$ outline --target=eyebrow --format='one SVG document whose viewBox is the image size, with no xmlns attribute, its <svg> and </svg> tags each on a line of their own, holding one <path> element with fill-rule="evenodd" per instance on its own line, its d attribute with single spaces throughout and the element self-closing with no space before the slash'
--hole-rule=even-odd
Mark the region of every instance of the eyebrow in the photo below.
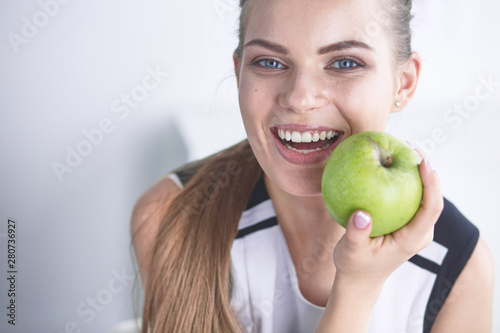
<svg viewBox="0 0 500 333">
<path fill-rule="evenodd" d="M 347 49 L 356 48 L 362 48 L 370 51 L 374 51 L 374 48 L 363 42 L 358 41 L 354 40 L 346 40 L 348 41 L 343 41 L 331 44 L 321 48 L 318 51 L 318 55 L 322 55 L 328 53 Z"/>
<path fill-rule="evenodd" d="M 253 39 L 245 44 L 244 47 L 245 48 L 252 45 L 257 45 L 268 49 L 275 52 L 283 54 L 289 54 L 289 50 L 286 48 L 278 44 L 262 39 Z"/>
<path fill-rule="evenodd" d="M 363 42 L 358 41 L 354 40 L 348 40 L 330 44 L 319 49 L 317 53 L 318 55 L 322 55 L 328 53 L 347 49 L 356 48 L 361 48 L 366 49 L 370 51 L 374 51 L 374 48 Z M 253 39 L 245 44 L 243 48 L 253 45 L 257 45 L 268 49 L 275 52 L 283 54 L 289 54 L 289 50 L 285 47 L 275 43 L 261 39 Z"/>
</svg>

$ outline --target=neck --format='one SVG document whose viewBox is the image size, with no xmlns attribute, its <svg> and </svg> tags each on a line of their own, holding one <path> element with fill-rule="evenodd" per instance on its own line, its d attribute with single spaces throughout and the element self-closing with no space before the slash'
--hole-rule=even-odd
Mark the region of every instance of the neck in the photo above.
<svg viewBox="0 0 500 333">
<path fill-rule="evenodd" d="M 275 209 L 278 222 L 283 232 L 296 272 L 300 291 L 307 300 L 319 306 L 325 306 L 329 297 L 335 274 L 335 269 L 333 259 L 333 253 L 336 245 L 345 232 L 344 228 L 334 221 L 327 211 L 321 195 L 304 197 L 293 195 L 282 190 L 265 176 L 266 187 Z"/>
<path fill-rule="evenodd" d="M 300 247 L 310 247 L 313 243 L 317 243 L 318 237 L 329 240 L 336 243 L 345 232 L 345 229 L 336 223 L 326 209 L 321 195 L 313 196 L 299 196 L 293 195 L 284 191 L 273 183 L 266 175 L 265 177 L 265 184 L 275 209 L 278 221 L 289 242 L 293 242 Z"/>
</svg>

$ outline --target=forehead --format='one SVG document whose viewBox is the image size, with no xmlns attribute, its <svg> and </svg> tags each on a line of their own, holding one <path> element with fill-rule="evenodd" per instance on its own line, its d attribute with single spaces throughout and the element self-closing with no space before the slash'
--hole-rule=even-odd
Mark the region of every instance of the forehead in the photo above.
<svg viewBox="0 0 500 333">
<path fill-rule="evenodd" d="M 247 41 L 258 38 L 266 39 L 284 44 L 297 45 L 306 48 L 317 49 L 327 44 L 345 40 L 356 40 L 364 42 L 376 48 L 384 43 L 385 33 L 376 18 L 375 13 L 380 10 L 377 4 L 378 0 L 250 0 L 251 4 L 246 23 L 244 40 Z"/>
</svg>

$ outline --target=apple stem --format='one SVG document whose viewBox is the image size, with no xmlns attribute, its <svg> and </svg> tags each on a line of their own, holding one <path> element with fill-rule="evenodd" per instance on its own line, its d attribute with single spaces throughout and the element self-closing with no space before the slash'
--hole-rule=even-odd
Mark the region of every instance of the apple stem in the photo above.
<svg viewBox="0 0 500 333">
<path fill-rule="evenodd" d="M 392 160 L 391 156 L 388 156 L 383 164 L 383 166 L 387 168 L 392 164 Z"/>
</svg>

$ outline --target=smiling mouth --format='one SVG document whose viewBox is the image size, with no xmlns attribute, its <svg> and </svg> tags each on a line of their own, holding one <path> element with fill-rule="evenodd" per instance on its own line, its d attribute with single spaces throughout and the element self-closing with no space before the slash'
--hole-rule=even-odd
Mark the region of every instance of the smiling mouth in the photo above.
<svg viewBox="0 0 500 333">
<path fill-rule="evenodd" d="M 276 127 L 271 130 L 284 147 L 293 151 L 303 154 L 308 154 L 327 149 L 341 137 L 342 132 L 331 129 L 327 130 L 294 131 Z"/>
</svg>

